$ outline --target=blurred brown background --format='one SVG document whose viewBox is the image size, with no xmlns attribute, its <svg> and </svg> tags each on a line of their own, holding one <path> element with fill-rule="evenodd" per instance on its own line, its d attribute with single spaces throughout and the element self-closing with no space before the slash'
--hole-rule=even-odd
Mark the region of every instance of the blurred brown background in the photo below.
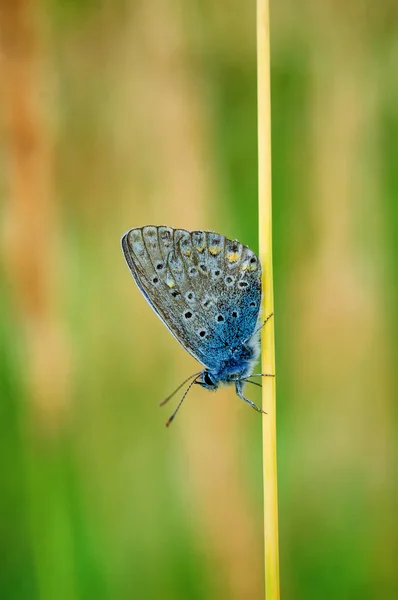
<svg viewBox="0 0 398 600">
<path fill-rule="evenodd" d="M 132 226 L 154 223 L 196 229 L 211 228 L 257 248 L 257 196 L 255 2 L 192 0 L 79 0 L 0 0 L 1 70 L 0 457 L 0 598 L 6 600 L 263 599 L 261 419 L 226 388 L 215 395 L 193 389 L 170 431 L 163 427 L 172 407 L 158 409 L 158 402 L 197 367 L 146 305 L 125 266 L 119 244 L 120 236 Z M 282 597 L 286 600 L 392 600 L 398 597 L 397 451 L 398 267 L 398 6 L 395 1 L 282 0 L 271 4 L 272 41 L 274 256 L 278 383 L 278 442 Z M 250 396 L 259 403 L 261 394 L 253 386 Z"/>
</svg>

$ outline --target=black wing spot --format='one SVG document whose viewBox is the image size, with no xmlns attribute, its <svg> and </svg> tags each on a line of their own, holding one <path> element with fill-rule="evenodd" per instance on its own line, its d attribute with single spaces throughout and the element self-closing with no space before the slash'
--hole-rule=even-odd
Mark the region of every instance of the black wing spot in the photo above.
<svg viewBox="0 0 398 600">
<path fill-rule="evenodd" d="M 199 266 L 202 272 L 205 272 L 203 273 L 207 272 L 207 266 L 204 264 L 200 264 Z"/>
<path fill-rule="evenodd" d="M 189 319 L 192 318 L 193 314 L 191 311 L 186 311 L 184 314 L 185 319 Z"/>
<path fill-rule="evenodd" d="M 255 263 L 257 262 L 256 258 L 254 256 L 250 259 L 250 263 L 254 264 Z"/>
<path fill-rule="evenodd" d="M 240 281 L 238 285 L 239 285 L 240 288 L 244 288 L 248 286 L 248 283 L 245 281 Z"/>
<path fill-rule="evenodd" d="M 198 331 L 198 335 L 202 338 L 204 338 L 207 332 L 205 331 L 207 330 L 202 330 L 204 329 Z"/>
<path fill-rule="evenodd" d="M 171 290 L 173 291 L 171 293 L 172 297 L 176 298 L 181 295 L 179 291 L 175 290 Z"/>
<path fill-rule="evenodd" d="M 197 274 L 197 269 L 195 267 L 191 267 L 189 270 L 189 274 L 192 276 L 198 275 Z"/>
<path fill-rule="evenodd" d="M 155 277 L 152 278 L 153 285 L 154 283 L 155 285 L 159 282 L 159 278 L 155 276 Z"/>
<path fill-rule="evenodd" d="M 223 316 L 224 315 L 219 314 L 217 317 L 217 321 L 219 322 L 223 322 L 225 320 Z"/>
<path fill-rule="evenodd" d="M 251 303 L 250 301 L 250 306 L 253 307 L 257 306 L 256 305 L 256 303 L 252 301 Z"/>
<path fill-rule="evenodd" d="M 158 270 L 162 270 L 164 265 L 162 264 L 164 263 L 159 263 L 156 265 L 156 269 Z"/>
<path fill-rule="evenodd" d="M 232 317 L 235 318 L 239 317 L 238 316 L 238 312 L 237 311 L 233 311 L 232 313 Z"/>
<path fill-rule="evenodd" d="M 227 286 L 231 286 L 233 284 L 234 280 L 235 279 L 231 276 L 228 276 L 225 278 L 225 282 Z"/>
</svg>

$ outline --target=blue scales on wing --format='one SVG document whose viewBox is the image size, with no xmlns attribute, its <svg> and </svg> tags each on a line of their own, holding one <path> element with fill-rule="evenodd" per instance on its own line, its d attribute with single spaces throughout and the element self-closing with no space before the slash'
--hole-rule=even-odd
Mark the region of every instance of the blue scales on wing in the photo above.
<svg viewBox="0 0 398 600">
<path fill-rule="evenodd" d="M 261 301 L 261 267 L 257 256 L 247 247 L 235 240 L 230 240 L 217 233 L 205 231 L 189 231 L 162 226 L 146 226 L 129 230 L 122 238 L 122 247 L 127 263 L 138 286 L 150 305 L 185 349 L 207 368 L 216 370 L 232 356 L 233 352 L 252 336 L 257 326 Z"/>
</svg>

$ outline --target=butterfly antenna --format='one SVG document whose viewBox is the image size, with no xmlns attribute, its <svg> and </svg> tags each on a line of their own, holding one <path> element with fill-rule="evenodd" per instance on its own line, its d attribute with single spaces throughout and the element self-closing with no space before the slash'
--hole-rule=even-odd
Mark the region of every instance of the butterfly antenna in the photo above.
<svg viewBox="0 0 398 600">
<path fill-rule="evenodd" d="M 179 403 L 177 407 L 173 413 L 167 421 L 165 425 L 168 427 L 174 419 L 182 404 L 185 398 L 192 386 L 196 383 L 197 379 L 197 376 L 201 374 L 199 373 L 198 373 L 193 381 L 191 381 L 188 387 Z"/>
<path fill-rule="evenodd" d="M 179 385 L 174 391 L 159 404 L 159 406 L 163 406 L 165 404 L 182 388 L 188 381 L 194 377 L 196 377 L 201 373 L 199 372 L 190 376 Z"/>
<path fill-rule="evenodd" d="M 241 343 L 245 344 L 248 341 L 260 331 L 266 324 L 271 317 L 274 316 L 274 313 L 270 313 L 260 326 L 247 338 Z"/>
</svg>

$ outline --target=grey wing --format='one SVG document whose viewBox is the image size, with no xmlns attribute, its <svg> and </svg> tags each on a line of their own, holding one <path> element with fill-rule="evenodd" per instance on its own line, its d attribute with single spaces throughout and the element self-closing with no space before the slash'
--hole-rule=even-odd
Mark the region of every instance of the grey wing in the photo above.
<svg viewBox="0 0 398 600">
<path fill-rule="evenodd" d="M 217 368 L 222 360 L 227 360 L 234 344 L 239 344 L 253 333 L 258 315 L 261 297 L 261 269 L 258 259 L 247 247 L 213 232 L 177 230 L 163 226 L 148 226 L 131 230 L 122 237 L 122 246 L 127 263 L 138 286 L 148 302 L 184 348 L 207 368 Z"/>
<path fill-rule="evenodd" d="M 189 234 L 183 230 L 177 230 L 164 226 L 146 226 L 132 229 L 123 236 L 121 242 L 123 251 L 126 261 L 139 288 L 150 305 L 174 336 L 191 355 L 204 365 L 211 368 L 212 362 L 208 352 L 209 332 L 206 326 L 206 320 L 199 315 L 195 315 L 188 298 L 191 287 L 188 280 L 189 276 L 182 258 L 179 243 L 182 235 Z"/>
<path fill-rule="evenodd" d="M 199 266 L 205 266 L 207 281 L 203 287 L 201 307 L 205 310 L 208 316 L 208 322 L 215 325 L 215 334 L 230 351 L 240 346 L 244 341 L 249 339 L 256 328 L 261 304 L 261 276 L 262 272 L 259 259 L 248 247 L 243 245 L 236 240 L 231 240 L 212 232 L 193 232 L 192 237 L 196 248 L 195 238 L 205 236 L 204 242 L 199 249 L 204 245 L 204 249 L 200 257 Z"/>
</svg>

